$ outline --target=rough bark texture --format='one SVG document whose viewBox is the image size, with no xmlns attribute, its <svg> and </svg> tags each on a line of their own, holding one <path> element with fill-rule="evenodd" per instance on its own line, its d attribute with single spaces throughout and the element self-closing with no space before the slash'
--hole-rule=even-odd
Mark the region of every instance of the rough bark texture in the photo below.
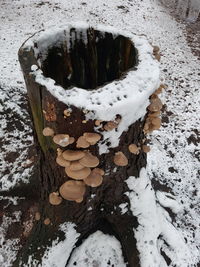
<svg viewBox="0 0 200 267">
<path fill-rule="evenodd" d="M 110 149 L 110 153 L 99 155 L 98 146 L 94 145 L 88 148 L 91 153 L 99 158 L 100 162 L 98 167 L 104 169 L 105 173 L 102 185 L 96 188 L 87 187 L 83 202 L 79 203 L 64 200 L 59 206 L 53 206 L 49 204 L 48 197 L 50 193 L 58 190 L 60 186 L 70 178 L 66 175 L 63 167 L 58 166 L 55 160 L 57 155 L 56 151 L 58 146 L 54 144 L 51 137 L 45 137 L 41 134 L 44 127 L 51 127 L 57 133 L 66 133 L 73 137 L 77 140 L 85 132 L 95 132 L 93 119 L 83 123 L 82 122 L 85 118 L 85 113 L 81 110 L 73 106 L 67 106 L 55 98 L 47 91 L 45 87 L 38 84 L 30 73 L 32 64 L 37 64 L 32 51 L 26 51 L 21 49 L 19 53 L 19 58 L 25 78 L 35 131 L 35 140 L 37 148 L 39 173 L 38 177 L 34 177 L 33 184 L 39 184 L 40 199 L 34 200 L 38 205 L 41 215 L 41 219 L 35 223 L 30 234 L 24 242 L 23 246 L 14 265 L 19 266 L 21 262 L 26 263 L 30 254 L 40 260 L 46 247 L 58 236 L 62 241 L 63 235 L 58 229 L 60 224 L 67 221 L 74 222 L 77 226 L 76 230 L 80 233 L 80 237 L 76 245 L 80 245 L 82 240 L 97 230 L 101 230 L 105 233 L 110 233 L 116 236 L 121 243 L 125 260 L 127 260 L 129 266 L 139 266 L 138 253 L 133 231 L 138 225 L 137 220 L 132 214 L 128 206 L 128 212 L 122 215 L 119 206 L 122 203 L 129 203 L 129 200 L 125 193 L 129 190 L 125 181 L 130 176 L 134 176 L 138 177 L 141 168 L 146 166 L 146 155 L 141 149 L 138 155 L 131 154 L 127 147 L 132 143 L 140 145 L 144 144 L 144 135 L 143 131 L 144 121 L 137 121 L 129 127 L 128 131 L 123 133 L 120 139 L 120 143 L 118 147 Z M 82 43 L 77 43 L 78 49 L 73 51 L 70 60 L 62 48 L 50 51 L 49 56 L 43 66 L 45 75 L 53 78 L 66 89 L 75 83 L 84 88 L 94 88 L 116 78 L 120 78 L 120 74 L 132 66 L 136 63 L 136 55 L 130 48 L 130 43 L 119 38 L 116 42 L 111 54 L 107 51 L 108 55 L 103 55 L 103 50 L 97 48 L 89 43 L 88 50 L 82 49 Z M 114 153 L 121 150 L 127 157 L 129 162 L 127 166 L 123 167 L 116 166 L 113 162 Z M 98 53 L 105 60 L 110 57 L 114 57 L 115 61 L 109 72 L 104 68 L 105 64 L 98 63 L 98 68 L 95 59 Z M 124 55 L 123 67 L 116 69 L 116 62 Z M 63 110 L 72 108 L 71 116 L 67 117 L 63 117 Z M 72 68 L 74 70 L 71 80 L 64 80 L 69 74 Z M 64 57 L 56 61 L 55 55 L 61 52 Z M 46 217 L 52 221 L 49 225 L 45 225 L 43 222 Z M 112 43 L 111 36 L 107 36 L 103 42 Z M 86 67 L 90 70 L 86 76 L 81 74 Z M 68 146 L 67 149 L 77 149 L 75 143 Z M 92 52 L 92 58 L 86 54 Z M 91 198 L 91 194 L 95 194 L 95 198 Z M 66 73 L 59 72 L 64 69 Z M 39 196 L 33 194 L 33 198 Z M 88 211 L 89 206 L 93 208 Z M 83 60 L 77 60 L 81 58 L 82 56 Z M 121 52 L 117 53 L 121 48 Z M 81 66 L 81 62 L 85 62 Z M 90 58 L 91 62 L 87 59 Z"/>
</svg>

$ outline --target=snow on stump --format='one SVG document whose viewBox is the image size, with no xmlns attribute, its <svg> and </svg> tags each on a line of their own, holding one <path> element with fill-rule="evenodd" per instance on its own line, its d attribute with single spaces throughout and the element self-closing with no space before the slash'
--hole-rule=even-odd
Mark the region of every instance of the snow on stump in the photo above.
<svg viewBox="0 0 200 267">
<path fill-rule="evenodd" d="M 125 260 L 132 266 L 138 263 L 138 258 L 134 230 L 137 226 L 137 220 L 131 213 L 126 180 L 131 176 L 138 177 L 141 168 L 146 166 L 146 154 L 148 150 L 145 134 L 159 128 L 160 123 L 159 114 L 162 105 L 156 93 L 161 90 L 159 76 L 159 49 L 150 45 L 144 37 L 139 37 L 132 34 L 121 32 L 110 27 L 98 26 L 93 28 L 85 24 L 74 23 L 69 25 L 36 33 L 23 44 L 19 51 L 19 58 L 26 83 L 35 131 L 35 140 L 40 158 L 39 162 L 41 171 L 39 179 L 41 185 L 40 216 L 21 253 L 21 260 L 26 263 L 30 255 L 40 261 L 49 242 L 57 238 L 63 238 L 59 231 L 59 225 L 66 222 L 73 222 L 76 226 L 76 231 L 80 234 L 77 246 L 88 236 L 98 230 L 115 235 L 120 241 Z"/>
</svg>

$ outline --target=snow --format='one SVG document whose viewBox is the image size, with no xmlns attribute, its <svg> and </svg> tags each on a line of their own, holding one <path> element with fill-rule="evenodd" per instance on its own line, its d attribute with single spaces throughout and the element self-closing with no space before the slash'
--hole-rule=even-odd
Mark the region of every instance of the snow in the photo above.
<svg viewBox="0 0 200 267">
<path fill-rule="evenodd" d="M 1 185 L 3 190 L 8 190 L 22 180 L 29 181 L 30 169 L 21 168 L 22 160 L 27 161 L 27 148 L 31 145 L 32 139 L 30 123 L 26 110 L 22 105 L 25 101 L 25 87 L 17 56 L 17 52 L 22 43 L 33 34 L 41 29 L 74 21 L 84 21 L 92 23 L 109 25 L 121 30 L 125 30 L 133 34 L 144 34 L 150 42 L 160 46 L 162 55 L 160 67 L 168 87 L 161 96 L 162 100 L 167 106 L 163 112 L 163 118 L 168 117 L 169 122 L 163 122 L 162 127 L 159 131 L 155 131 L 149 138 L 151 142 L 151 151 L 148 155 L 148 176 L 142 172 L 138 182 L 138 190 L 136 186 L 136 178 L 130 177 L 128 183 L 132 191 L 130 195 L 132 211 L 138 218 L 141 223 L 136 232 L 141 261 L 143 265 L 150 263 L 155 267 L 166 265 L 160 253 L 161 248 L 172 260 L 170 267 L 196 267 L 199 261 L 200 238 L 199 227 L 200 218 L 199 205 L 200 188 L 198 155 L 200 144 L 188 141 L 191 135 L 197 138 L 197 130 L 199 126 L 199 97 L 200 75 L 199 61 L 192 53 L 187 43 L 185 25 L 176 21 L 157 0 L 127 1 L 86 0 L 84 6 L 82 0 L 70 1 L 52 0 L 52 2 L 31 0 L 1 0 L 0 16 L 2 23 L 0 29 L 1 60 L 0 65 L 0 85 L 1 91 L 0 100 L 1 134 L 3 141 L 3 147 L 1 155 Z M 3 266 L 11 266 L 18 248 L 16 240 L 8 240 L 1 249 L 1 261 L 3 256 Z M 7 127 L 10 121 L 15 122 L 18 117 L 21 127 L 14 125 L 17 130 L 7 133 Z M 14 162 L 9 163 L 5 156 L 10 152 L 21 151 Z M 170 192 L 159 191 L 154 185 L 155 181 L 170 188 Z M 5 218 L 5 222 L 1 227 L 1 238 L 4 238 L 8 223 Z M 176 219 L 172 220 L 166 208 L 171 209 Z M 123 10 L 117 6 L 124 6 Z"/>
<path fill-rule="evenodd" d="M 147 106 L 149 105 L 149 96 L 160 86 L 159 71 L 159 63 L 153 57 L 153 48 L 144 37 L 135 35 L 118 30 L 112 27 L 106 27 L 102 25 L 88 24 L 81 22 L 75 23 L 75 22 L 67 25 L 53 28 L 37 33 L 25 43 L 23 44 L 22 49 L 27 50 L 33 50 L 36 60 L 39 56 L 39 67 L 46 58 L 48 49 L 54 46 L 58 47 L 67 40 L 69 43 L 67 47 L 71 48 L 70 37 L 70 28 L 77 28 L 77 36 L 81 35 L 86 36 L 86 32 L 89 27 L 93 27 L 103 33 L 107 32 L 111 32 L 113 36 L 122 35 L 130 39 L 138 51 L 139 63 L 136 70 L 132 70 L 128 72 L 125 78 L 111 82 L 103 86 L 96 90 L 87 90 L 75 87 L 68 90 L 63 89 L 61 86 L 55 85 L 55 81 L 53 79 L 44 76 L 42 70 L 33 65 L 31 75 L 35 76 L 36 82 L 46 87 L 53 96 L 67 105 L 73 105 L 79 108 L 88 110 L 86 120 L 95 119 L 105 121 L 111 121 L 115 119 L 117 114 L 120 114 L 122 118 L 118 127 L 118 131 L 100 132 L 103 136 L 102 142 L 106 141 L 111 143 L 108 150 L 108 147 L 99 143 L 99 154 L 107 153 L 110 148 L 118 146 L 120 137 L 122 132 L 126 131 L 131 124 L 145 115 Z M 37 48 L 33 47 L 36 43 Z"/>
<path fill-rule="evenodd" d="M 79 247 L 75 249 L 67 266 L 69 267 L 78 266 L 85 267 L 92 266 L 105 267 L 110 266 L 125 267 L 126 265 L 123 258 L 120 242 L 114 237 L 103 233 L 101 231 L 97 231 L 89 236 Z"/>
</svg>

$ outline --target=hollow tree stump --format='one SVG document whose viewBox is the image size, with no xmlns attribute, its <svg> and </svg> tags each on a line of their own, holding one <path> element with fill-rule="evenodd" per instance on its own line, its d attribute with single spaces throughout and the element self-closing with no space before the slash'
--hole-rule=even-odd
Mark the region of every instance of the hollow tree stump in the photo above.
<svg viewBox="0 0 200 267">
<path fill-rule="evenodd" d="M 146 153 L 143 148 L 146 143 L 144 128 L 147 113 L 146 109 L 149 104 L 149 96 L 159 87 L 159 76 L 158 65 L 152 54 L 153 50 L 144 38 L 127 35 L 103 27 L 91 28 L 87 25 L 74 25 L 54 30 L 37 33 L 22 45 L 19 51 L 19 59 L 26 83 L 35 131 L 35 142 L 38 149 L 40 172 L 39 180 L 40 184 L 40 215 L 17 258 L 16 265 L 28 262 L 29 256 L 40 261 L 47 246 L 58 237 L 62 240 L 63 236 L 59 230 L 59 225 L 65 222 L 75 222 L 77 232 L 80 234 L 77 246 L 89 235 L 99 229 L 106 233 L 114 234 L 121 243 L 124 256 L 129 266 L 139 266 L 139 260 L 134 231 L 137 227 L 137 220 L 130 211 L 129 199 L 126 194 L 128 190 L 126 179 L 131 176 L 138 177 L 141 168 L 146 166 Z M 49 203 L 49 195 L 53 192 L 59 192 L 59 188 L 68 180 L 74 180 L 71 176 L 66 174 L 65 167 L 58 166 L 56 159 L 59 154 L 68 150 L 89 152 L 99 160 L 98 166 L 88 168 L 92 171 L 95 167 L 104 170 L 103 181 L 98 187 L 85 186 L 85 192 L 83 199 L 69 200 L 63 199 L 60 205 L 53 205 Z M 53 136 L 45 136 L 43 130 L 48 127 L 53 130 L 54 135 L 65 134 L 72 138 L 71 143 L 64 147 L 55 143 Z M 87 147 L 77 147 L 77 140 L 87 133 L 97 133 L 101 139 Z M 128 163 L 116 164 L 115 156 L 122 152 Z M 127 203 L 127 212 L 122 214 L 120 207 L 122 203 Z M 131 153 L 130 144 L 135 144 L 138 151 Z M 85 180 L 80 179 L 83 185 Z M 70 259 L 66 258 L 66 262 Z"/>
</svg>

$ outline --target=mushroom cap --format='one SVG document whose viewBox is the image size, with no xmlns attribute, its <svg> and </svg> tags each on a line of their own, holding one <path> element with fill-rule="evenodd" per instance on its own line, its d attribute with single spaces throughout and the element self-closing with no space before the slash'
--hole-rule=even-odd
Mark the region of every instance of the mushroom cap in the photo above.
<svg viewBox="0 0 200 267">
<path fill-rule="evenodd" d="M 51 219 L 47 218 L 44 220 L 44 224 L 47 225 L 49 225 L 51 221 L 49 220 Z"/>
<path fill-rule="evenodd" d="M 39 221 L 41 217 L 40 212 L 36 212 L 35 215 L 35 220 L 38 221 Z"/>
<path fill-rule="evenodd" d="M 74 137 L 69 137 L 69 144 L 70 144 L 74 143 L 75 139 Z"/>
<path fill-rule="evenodd" d="M 97 143 L 101 138 L 101 135 L 96 133 L 93 133 L 87 132 L 83 134 L 84 137 L 86 141 L 93 145 Z"/>
<path fill-rule="evenodd" d="M 85 167 L 78 162 L 80 161 L 75 161 L 71 162 L 71 163 L 69 167 L 70 170 L 75 171 L 80 170 L 84 168 Z"/>
<path fill-rule="evenodd" d="M 65 116 L 69 117 L 71 114 L 70 110 L 67 109 L 66 108 L 63 112 Z"/>
<path fill-rule="evenodd" d="M 118 166 L 124 166 L 128 165 L 128 160 L 126 156 L 125 156 L 123 152 L 116 152 L 114 156 L 114 163 Z"/>
<path fill-rule="evenodd" d="M 83 196 L 82 198 L 76 199 L 75 202 L 80 203 L 83 201 Z"/>
<path fill-rule="evenodd" d="M 94 172 L 95 172 L 103 176 L 105 173 L 103 169 L 97 168 L 95 168 L 91 171 Z"/>
<path fill-rule="evenodd" d="M 159 126 L 160 128 L 161 124 L 161 119 L 157 117 L 153 118 L 152 117 L 151 123 L 156 126 Z"/>
<path fill-rule="evenodd" d="M 85 184 L 92 187 L 97 187 L 101 185 L 103 180 L 103 177 L 98 173 L 94 171 L 92 171 L 88 177 L 84 179 Z"/>
<path fill-rule="evenodd" d="M 60 197 L 58 192 L 53 192 L 49 194 L 49 200 L 50 204 L 54 205 L 58 205 L 62 202 L 62 198 Z"/>
<path fill-rule="evenodd" d="M 160 115 L 160 111 L 156 111 L 158 112 L 153 112 L 148 114 L 148 117 L 151 117 L 149 118 L 154 117 L 158 117 Z"/>
<path fill-rule="evenodd" d="M 80 136 L 77 141 L 76 143 L 77 143 L 76 147 L 79 148 L 86 148 L 90 146 L 90 143 L 87 141 L 86 140 L 84 136 Z"/>
<path fill-rule="evenodd" d="M 130 152 L 137 155 L 138 153 L 139 155 L 139 148 L 134 144 L 130 144 L 128 148 Z"/>
<path fill-rule="evenodd" d="M 65 147 L 69 145 L 69 137 L 70 139 L 69 135 L 65 134 L 58 134 L 54 136 L 53 139 L 54 143 L 57 143 L 55 144 L 62 146 L 60 147 Z"/>
<path fill-rule="evenodd" d="M 67 150 L 63 152 L 62 155 L 64 159 L 71 161 L 75 161 L 80 159 L 84 157 L 85 155 L 86 154 L 82 151 Z"/>
<path fill-rule="evenodd" d="M 143 144 L 142 149 L 145 153 L 148 153 L 150 150 L 150 146 L 144 145 Z"/>
<path fill-rule="evenodd" d="M 106 131 L 110 131 L 118 127 L 118 124 L 116 122 L 112 121 L 108 121 L 104 126 L 104 128 Z"/>
<path fill-rule="evenodd" d="M 153 53 L 155 53 L 159 52 L 160 48 L 157 46 L 153 46 Z"/>
<path fill-rule="evenodd" d="M 82 181 L 81 181 L 70 180 L 61 185 L 61 187 L 59 189 L 60 195 L 66 200 L 74 200 L 74 201 L 82 198 L 85 193 L 86 189 L 85 183 Z"/>
<path fill-rule="evenodd" d="M 44 136 L 53 136 L 54 134 L 54 130 L 49 127 L 45 127 L 47 128 L 44 128 L 42 132 Z"/>
<path fill-rule="evenodd" d="M 99 159 L 95 156 L 90 153 L 91 152 L 86 152 L 84 157 L 83 158 L 79 160 L 80 164 L 86 167 L 95 167 L 99 165 Z"/>
<path fill-rule="evenodd" d="M 84 179 L 91 173 L 91 169 L 87 167 L 84 167 L 83 169 L 75 171 L 70 170 L 70 169 L 71 168 L 67 167 L 66 166 L 65 171 L 68 176 L 68 177 L 72 178 L 76 180 L 80 180 Z"/>
<path fill-rule="evenodd" d="M 100 126 L 102 122 L 102 120 L 96 120 L 95 123 L 96 126 Z"/>
<path fill-rule="evenodd" d="M 70 161 L 65 160 L 63 156 L 62 155 L 62 154 L 58 156 L 57 155 L 56 162 L 59 166 L 66 167 L 70 166 Z"/>
</svg>

